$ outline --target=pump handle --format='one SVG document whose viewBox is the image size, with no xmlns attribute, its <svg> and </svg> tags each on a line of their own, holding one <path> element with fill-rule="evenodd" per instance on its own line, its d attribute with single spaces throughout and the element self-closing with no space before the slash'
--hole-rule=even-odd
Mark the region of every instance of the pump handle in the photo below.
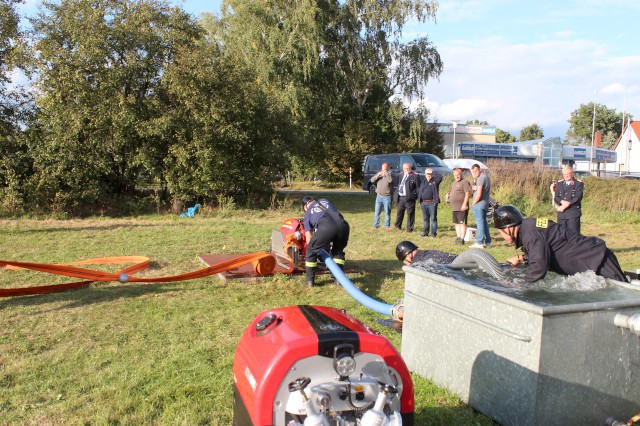
<svg viewBox="0 0 640 426">
<path fill-rule="evenodd" d="M 300 377 L 293 381 L 294 382 L 289 383 L 288 388 L 290 392 L 300 391 L 304 389 L 308 386 L 311 381 L 312 380 L 308 377 Z"/>
</svg>

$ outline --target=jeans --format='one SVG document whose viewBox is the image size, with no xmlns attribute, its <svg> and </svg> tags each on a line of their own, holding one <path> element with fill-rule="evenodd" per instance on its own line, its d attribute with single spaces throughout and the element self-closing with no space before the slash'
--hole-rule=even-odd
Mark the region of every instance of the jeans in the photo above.
<svg viewBox="0 0 640 426">
<path fill-rule="evenodd" d="M 423 218 L 423 234 L 429 235 L 430 225 L 431 221 L 431 236 L 436 237 L 438 228 L 437 223 L 437 209 L 438 205 L 433 202 L 421 203 L 421 207 Z"/>
<path fill-rule="evenodd" d="M 472 206 L 472 210 L 476 223 L 477 227 L 476 236 L 476 243 L 481 244 L 491 244 L 491 238 L 490 231 L 487 220 L 487 216 L 489 205 L 488 201 L 481 201 Z"/>
<path fill-rule="evenodd" d="M 374 214 L 374 220 L 373 224 L 374 228 L 378 228 L 380 224 L 380 217 L 381 209 L 384 208 L 385 217 L 384 224 L 385 228 L 390 228 L 391 212 L 391 204 L 392 200 L 391 195 L 376 195 L 375 207 Z"/>
</svg>

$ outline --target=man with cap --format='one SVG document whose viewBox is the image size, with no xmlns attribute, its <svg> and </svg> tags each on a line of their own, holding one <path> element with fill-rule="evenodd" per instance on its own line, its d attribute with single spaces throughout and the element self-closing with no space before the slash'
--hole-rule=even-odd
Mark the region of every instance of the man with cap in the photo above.
<svg viewBox="0 0 640 426">
<path fill-rule="evenodd" d="M 408 266 L 415 262 L 421 262 L 431 260 L 436 263 L 443 264 L 451 264 L 458 255 L 436 250 L 419 250 L 417 246 L 413 242 L 405 240 L 397 244 L 396 251 L 396 255 L 399 261 Z"/>
<path fill-rule="evenodd" d="M 310 196 L 306 196 L 300 201 L 305 214 L 303 218 L 303 222 L 307 244 L 305 261 L 306 273 L 306 277 L 305 286 L 310 287 L 314 286 L 315 282 L 315 273 L 317 266 L 318 255 L 321 250 L 331 244 L 331 255 L 336 264 L 343 269 L 345 262 L 345 255 L 344 250 L 348 243 L 350 229 L 349 225 L 333 204 L 326 199 L 322 198 L 317 201 Z"/>
<path fill-rule="evenodd" d="M 425 237 L 429 236 L 436 239 L 438 229 L 437 216 L 438 205 L 440 202 L 439 191 L 439 187 L 443 177 L 438 173 L 429 168 L 425 169 L 425 178 L 420 185 L 418 197 L 420 202 L 423 218 L 423 232 L 420 236 Z"/>
<path fill-rule="evenodd" d="M 565 166 L 562 171 L 563 179 L 556 182 L 554 194 L 554 206 L 557 211 L 557 223 L 562 224 L 579 234 L 580 232 L 581 208 L 581 201 L 583 197 L 584 185 L 582 181 L 575 179 L 573 169 L 569 166 Z"/>
<path fill-rule="evenodd" d="M 517 256 L 507 259 L 510 264 L 517 265 L 524 262 L 528 262 L 525 280 L 532 282 L 545 278 L 547 271 L 552 271 L 562 275 L 570 275 L 591 270 L 603 277 L 628 282 L 614 253 L 606 247 L 605 241 L 596 237 L 587 237 L 571 231 L 565 226 L 544 218 L 525 218 L 517 208 L 511 205 L 505 205 L 497 208 L 494 215 L 494 224 L 503 238 L 510 244 L 515 244 Z M 522 254 L 517 253 L 521 248 Z"/>
</svg>

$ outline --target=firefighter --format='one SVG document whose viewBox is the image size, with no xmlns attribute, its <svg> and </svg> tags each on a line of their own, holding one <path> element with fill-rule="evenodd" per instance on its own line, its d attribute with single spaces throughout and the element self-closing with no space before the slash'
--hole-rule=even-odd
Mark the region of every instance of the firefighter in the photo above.
<svg viewBox="0 0 640 426">
<path fill-rule="evenodd" d="M 570 166 L 565 166 L 562 171 L 563 179 L 559 180 L 555 185 L 554 200 L 554 206 L 557 211 L 557 223 L 562 224 L 580 235 L 581 205 L 581 201 L 583 197 L 583 190 L 584 186 L 582 181 L 575 179 L 573 170 Z"/>
<path fill-rule="evenodd" d="M 306 196 L 300 201 L 305 214 L 303 218 L 303 222 L 307 244 L 305 261 L 306 275 L 305 287 L 313 287 L 315 283 L 315 273 L 317 266 L 319 252 L 330 244 L 331 246 L 331 255 L 336 264 L 341 268 L 344 268 L 345 260 L 345 255 L 344 250 L 348 243 L 350 229 L 349 225 L 337 209 L 326 199 L 322 198 L 317 201 L 310 196 Z"/>
<path fill-rule="evenodd" d="M 439 264 L 451 264 L 458 255 L 436 250 L 419 250 L 417 246 L 413 242 L 405 240 L 397 244 L 396 251 L 396 255 L 399 261 L 403 262 L 404 265 L 410 265 L 415 262 L 431 260 Z"/>
<path fill-rule="evenodd" d="M 628 282 L 614 253 L 606 247 L 605 241 L 595 237 L 587 237 L 576 233 L 570 230 L 565 226 L 544 218 L 524 218 L 519 210 L 511 205 L 505 205 L 497 208 L 494 216 L 494 224 L 503 238 L 510 244 L 515 244 L 517 256 L 506 260 L 514 266 L 523 263 L 528 263 L 525 281 L 533 282 L 545 277 L 547 271 L 552 271 L 562 275 L 570 275 L 591 270 L 603 277 Z M 517 253 L 522 248 L 522 254 Z"/>
</svg>

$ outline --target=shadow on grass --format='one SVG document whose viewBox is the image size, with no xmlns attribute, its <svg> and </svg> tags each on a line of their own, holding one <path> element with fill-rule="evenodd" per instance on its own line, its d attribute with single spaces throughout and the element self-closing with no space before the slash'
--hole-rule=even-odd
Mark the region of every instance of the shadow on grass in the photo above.
<svg viewBox="0 0 640 426">
<path fill-rule="evenodd" d="M 617 249 L 612 249 L 615 255 L 617 253 L 632 252 L 636 252 L 640 250 L 640 247 L 627 247 L 629 248 Z"/>
<path fill-rule="evenodd" d="M 121 224 L 116 224 L 100 226 L 80 226 L 60 227 L 56 227 L 37 229 L 16 229 L 12 231 L 14 232 L 25 234 L 54 233 L 52 232 L 90 231 L 94 232 L 105 231 L 109 231 L 124 228 L 143 228 L 162 227 L 166 227 L 167 223 L 161 224 L 151 224 L 139 223 L 131 224 L 123 223 Z"/>
<path fill-rule="evenodd" d="M 301 191 L 294 193 L 278 193 L 278 199 L 286 199 L 293 200 L 294 204 L 299 206 L 299 200 L 306 195 L 310 195 L 316 199 L 325 198 L 335 205 L 342 214 L 345 215 L 370 212 L 373 215 L 374 210 L 375 196 L 367 194 L 363 191 L 364 195 L 360 193 L 331 193 L 309 192 Z M 395 219 L 395 210 L 392 214 Z"/>
</svg>

